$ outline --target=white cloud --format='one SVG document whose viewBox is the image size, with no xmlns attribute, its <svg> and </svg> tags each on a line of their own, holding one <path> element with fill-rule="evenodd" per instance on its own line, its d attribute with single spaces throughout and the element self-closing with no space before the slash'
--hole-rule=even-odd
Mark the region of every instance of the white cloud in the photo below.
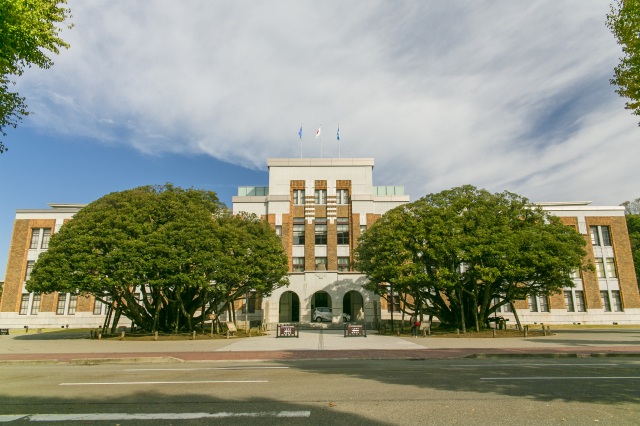
<svg viewBox="0 0 640 426">
<path fill-rule="evenodd" d="M 340 122 L 342 156 L 375 157 L 378 184 L 404 184 L 413 197 L 467 183 L 498 191 L 507 189 L 537 200 L 589 199 L 602 203 L 617 203 L 640 195 L 633 179 L 640 150 L 636 122 L 607 84 L 620 52 L 604 23 L 609 4 L 596 0 L 514 2 L 510 1 L 285 1 L 175 1 L 70 0 L 75 28 L 65 35 L 72 47 L 56 58 L 56 66 L 43 72 L 31 71 L 19 82 L 42 126 L 61 134 L 71 134 L 109 143 L 127 143 L 148 154 L 201 152 L 248 167 L 263 167 L 266 157 L 299 156 L 297 131 L 301 121 L 304 128 L 303 155 L 320 156 L 320 147 L 312 135 L 322 122 L 324 157 L 338 155 L 335 129 Z"/>
</svg>

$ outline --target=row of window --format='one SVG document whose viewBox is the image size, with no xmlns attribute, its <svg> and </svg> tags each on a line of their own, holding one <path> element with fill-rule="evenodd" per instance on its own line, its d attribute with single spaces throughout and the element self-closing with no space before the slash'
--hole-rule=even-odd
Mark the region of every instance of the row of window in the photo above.
<svg viewBox="0 0 640 426">
<path fill-rule="evenodd" d="M 327 205 L 327 189 L 317 189 L 314 191 L 315 201 L 315 205 Z M 306 191 L 303 189 L 297 189 L 293 191 L 293 205 L 303 205 L 307 202 L 305 197 Z M 348 189 L 338 189 L 336 192 L 336 204 L 343 205 L 347 205 L 349 198 L 349 193 Z"/>
<path fill-rule="evenodd" d="M 75 315 L 77 306 L 78 295 L 74 294 L 59 293 L 56 308 L 56 315 L 65 315 L 65 310 L 67 315 Z M 30 294 L 22 294 L 19 311 L 19 315 L 37 315 L 39 312 L 41 300 L 41 294 L 37 293 L 34 293 L 30 308 L 29 310 Z M 96 300 L 94 304 L 93 315 L 100 315 L 103 313 L 103 309 L 106 305 L 100 301 Z M 108 304 L 110 302 L 111 298 L 107 297 L 106 299 Z"/>
<path fill-rule="evenodd" d="M 315 245 L 327 245 L 328 237 L 327 218 L 316 218 L 314 228 L 314 237 Z M 348 218 L 337 218 L 336 232 L 337 234 L 337 245 L 349 245 L 349 222 Z M 305 245 L 305 218 L 293 218 L 293 245 Z M 361 232 L 365 231 L 367 226 L 363 225 L 361 227 Z M 275 230 L 281 237 L 281 228 Z"/>
<path fill-rule="evenodd" d="M 350 261 L 349 257 L 337 257 L 337 270 L 340 272 L 346 272 L 350 270 Z M 293 257 L 293 272 L 305 272 L 305 257 Z M 315 271 L 323 271 L 327 270 L 327 257 L 315 257 Z"/>
<path fill-rule="evenodd" d="M 565 305 L 567 312 L 586 312 L 586 307 L 584 291 L 580 290 L 569 291 L 568 289 L 564 294 Z M 623 311 L 620 293 L 619 289 L 610 291 L 602 290 L 600 294 L 602 304 L 604 312 L 621 312 Z M 528 295 L 529 310 L 532 312 L 549 312 L 549 305 L 547 295 Z"/>
</svg>

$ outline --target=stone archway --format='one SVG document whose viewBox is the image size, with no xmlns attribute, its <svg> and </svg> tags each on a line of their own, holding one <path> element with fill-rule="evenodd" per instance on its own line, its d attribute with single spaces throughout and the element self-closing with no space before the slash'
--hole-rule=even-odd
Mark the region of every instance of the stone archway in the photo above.
<svg viewBox="0 0 640 426">
<path fill-rule="evenodd" d="M 311 321 L 314 321 L 315 312 L 317 308 L 328 308 L 330 312 L 332 308 L 332 300 L 330 295 L 325 291 L 319 291 L 314 293 L 311 299 L 311 305 L 310 309 Z M 326 314 L 325 321 L 331 319 L 332 315 L 331 313 Z"/>
<path fill-rule="evenodd" d="M 363 297 L 359 292 L 355 291 L 349 291 L 344 295 L 343 300 L 343 312 L 351 316 L 351 321 L 364 321 L 364 308 Z"/>
<path fill-rule="evenodd" d="M 279 322 L 281 323 L 300 322 L 300 303 L 298 295 L 292 291 L 285 291 L 281 296 L 279 302 Z"/>
</svg>

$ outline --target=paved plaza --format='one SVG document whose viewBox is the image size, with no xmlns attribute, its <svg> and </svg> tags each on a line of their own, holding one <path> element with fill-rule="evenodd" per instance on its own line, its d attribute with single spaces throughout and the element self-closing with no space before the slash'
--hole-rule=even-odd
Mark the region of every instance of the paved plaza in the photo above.
<svg viewBox="0 0 640 426">
<path fill-rule="evenodd" d="M 438 358 L 476 356 L 595 356 L 640 355 L 640 328 L 634 328 L 553 330 L 553 335 L 534 337 L 484 338 L 463 337 L 420 337 L 416 338 L 387 336 L 369 333 L 367 337 L 345 337 L 341 330 L 302 330 L 297 338 L 277 338 L 274 332 L 258 337 L 203 340 L 142 341 L 110 339 L 89 339 L 88 334 L 76 332 L 60 333 L 25 333 L 12 331 L 10 336 L 0 336 L 0 362 L 32 361 L 45 362 L 65 362 L 87 360 L 101 361 L 116 360 L 154 359 L 168 361 L 280 359 L 284 358 L 301 359 L 346 358 L 376 359 L 396 358 Z"/>
</svg>

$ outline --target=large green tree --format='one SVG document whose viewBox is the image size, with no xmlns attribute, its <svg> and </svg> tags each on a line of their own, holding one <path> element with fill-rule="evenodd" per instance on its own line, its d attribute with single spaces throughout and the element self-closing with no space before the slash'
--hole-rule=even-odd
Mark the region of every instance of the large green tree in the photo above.
<svg viewBox="0 0 640 426">
<path fill-rule="evenodd" d="M 607 25 L 616 38 L 618 43 L 622 46 L 623 55 L 620 59 L 619 65 L 614 70 L 614 76 L 610 83 L 618 86 L 617 93 L 623 97 L 629 99 L 625 107 L 631 110 L 634 115 L 640 115 L 640 0 L 616 0 L 611 7 L 611 11 L 607 16 Z"/>
<path fill-rule="evenodd" d="M 233 301 L 253 290 L 259 296 L 267 295 L 276 288 L 287 283 L 287 260 L 280 241 L 267 223 L 254 216 L 231 216 L 213 192 L 193 189 L 186 190 L 169 185 L 155 187 L 146 186 L 107 195 L 83 208 L 51 238 L 49 250 L 41 255 L 35 265 L 27 286 L 30 291 L 46 293 L 56 291 L 92 295 L 113 307 L 145 330 L 172 332 L 191 330 L 197 325 L 226 311 Z"/>
<path fill-rule="evenodd" d="M 626 219 L 630 240 L 632 253 L 638 285 L 640 289 L 640 197 L 632 201 L 628 201 L 621 204 L 625 207 Z"/>
<path fill-rule="evenodd" d="M 13 78 L 22 75 L 26 68 L 33 66 L 46 69 L 52 66 L 53 62 L 47 52 L 58 54 L 61 47 L 66 49 L 69 45 L 60 38 L 60 29 L 59 24 L 70 18 L 70 11 L 66 6 L 66 0 L 0 0 L 0 133 L 4 138 L 6 128 L 11 127 L 15 128 L 22 119 L 28 112 L 24 97 L 10 90 L 10 86 L 16 83 Z M 4 152 L 6 148 L 0 139 L 0 153 Z"/>
<path fill-rule="evenodd" d="M 355 253 L 358 268 L 369 277 L 368 289 L 385 296 L 392 291 L 398 293 L 405 302 L 405 310 L 436 316 L 443 324 L 463 329 L 473 326 L 478 330 L 485 326 L 498 307 L 533 294 L 550 294 L 574 285 L 569 275 L 572 270 L 591 267 L 585 261 L 584 239 L 577 231 L 532 205 L 527 199 L 508 192 L 493 194 L 467 185 L 427 196 L 412 203 L 400 206 L 388 212 L 362 235 Z"/>
</svg>

